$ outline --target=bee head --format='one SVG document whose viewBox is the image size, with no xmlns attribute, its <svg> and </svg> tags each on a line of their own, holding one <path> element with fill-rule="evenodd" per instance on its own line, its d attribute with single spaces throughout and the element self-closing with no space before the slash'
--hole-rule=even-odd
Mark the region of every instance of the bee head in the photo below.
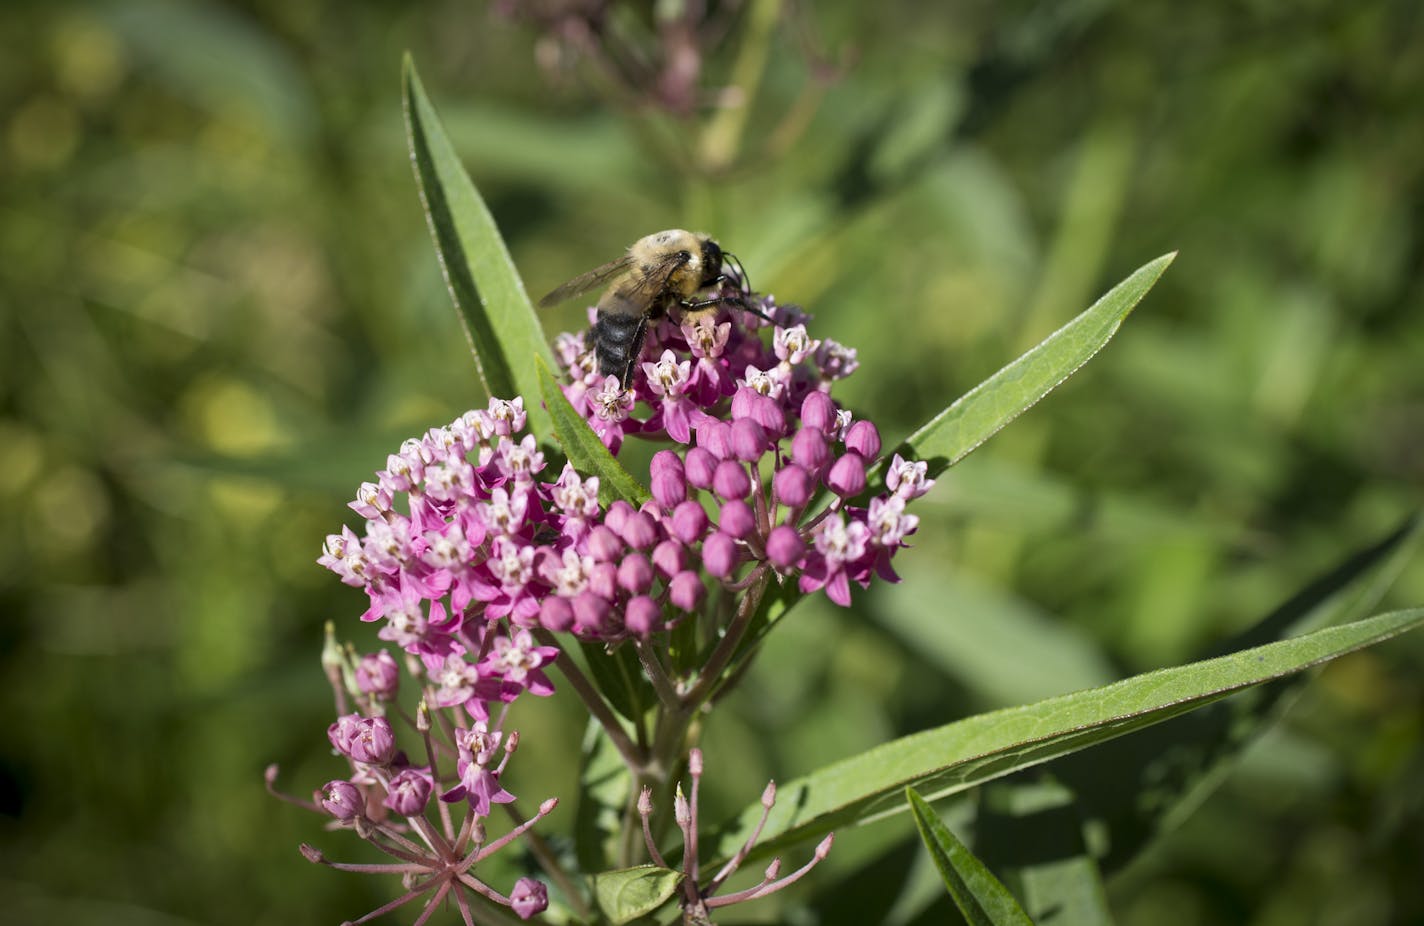
<svg viewBox="0 0 1424 926">
<path fill-rule="evenodd" d="M 701 255 L 702 277 L 700 284 L 704 286 L 711 285 L 721 273 L 723 252 L 717 243 L 710 238 L 703 238 L 701 246 Z"/>
</svg>

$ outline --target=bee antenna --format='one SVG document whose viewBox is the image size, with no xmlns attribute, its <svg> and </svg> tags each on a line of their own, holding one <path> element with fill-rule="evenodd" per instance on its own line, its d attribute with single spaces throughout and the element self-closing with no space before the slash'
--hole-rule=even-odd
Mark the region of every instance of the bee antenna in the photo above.
<svg viewBox="0 0 1424 926">
<path fill-rule="evenodd" d="M 749 293 L 753 291 L 747 274 L 739 258 L 731 252 L 723 251 L 723 261 L 731 264 L 736 272 L 741 287 L 744 291 Z"/>
</svg>

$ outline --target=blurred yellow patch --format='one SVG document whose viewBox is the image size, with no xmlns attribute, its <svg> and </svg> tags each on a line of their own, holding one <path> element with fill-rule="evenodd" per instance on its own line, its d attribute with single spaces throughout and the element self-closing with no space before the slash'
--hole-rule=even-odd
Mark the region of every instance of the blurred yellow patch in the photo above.
<svg viewBox="0 0 1424 926">
<path fill-rule="evenodd" d="M 238 456 L 248 456 L 271 451 L 286 443 L 286 438 L 276 421 L 270 402 L 244 383 L 216 377 L 212 377 L 194 385 L 183 398 L 185 416 L 200 441 L 213 450 Z"/>
<path fill-rule="evenodd" d="M 10 119 L 6 129 L 6 145 L 17 163 L 21 168 L 46 169 L 61 166 L 70 159 L 78 145 L 80 125 L 80 119 L 74 108 L 65 100 L 51 96 L 36 96 L 22 104 Z"/>
</svg>

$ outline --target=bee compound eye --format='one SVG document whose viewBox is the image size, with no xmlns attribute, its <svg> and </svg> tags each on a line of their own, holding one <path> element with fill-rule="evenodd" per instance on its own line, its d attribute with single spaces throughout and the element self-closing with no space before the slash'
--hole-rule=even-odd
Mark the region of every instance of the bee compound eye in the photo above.
<svg viewBox="0 0 1424 926">
<path fill-rule="evenodd" d="M 690 261 L 692 256 L 690 252 L 686 250 L 679 251 L 679 258 L 684 262 Z"/>
</svg>

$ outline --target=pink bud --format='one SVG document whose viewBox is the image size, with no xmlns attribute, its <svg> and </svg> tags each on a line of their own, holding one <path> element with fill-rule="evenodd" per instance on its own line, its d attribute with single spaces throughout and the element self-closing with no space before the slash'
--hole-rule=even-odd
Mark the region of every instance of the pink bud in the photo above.
<svg viewBox="0 0 1424 926">
<path fill-rule="evenodd" d="M 735 420 L 731 426 L 730 448 L 731 455 L 740 460 L 751 462 L 757 461 L 770 445 L 765 429 L 757 422 L 749 418 Z"/>
<path fill-rule="evenodd" d="M 877 428 L 872 422 L 865 420 L 860 420 L 851 425 L 845 437 L 844 442 L 846 448 L 859 454 L 866 460 L 874 460 L 878 455 L 881 448 L 881 441 Z"/>
<path fill-rule="evenodd" d="M 724 499 L 744 499 L 751 490 L 751 481 L 744 464 L 729 460 L 725 460 L 719 464 L 714 474 L 713 489 L 718 496 Z"/>
<path fill-rule="evenodd" d="M 812 472 L 817 472 L 830 459 L 830 447 L 825 432 L 817 428 L 808 426 L 800 429 L 792 440 L 792 459 L 801 466 Z"/>
<path fill-rule="evenodd" d="M 551 595 L 543 599 L 540 608 L 539 624 L 544 628 L 554 632 L 561 632 L 570 628 L 574 621 L 574 616 L 570 602 L 566 599 L 555 595 Z"/>
<path fill-rule="evenodd" d="M 515 913 L 523 920 L 527 920 L 545 910 L 548 905 L 547 887 L 541 882 L 524 876 L 518 880 L 510 895 L 510 904 Z"/>
<path fill-rule="evenodd" d="M 752 389 L 745 385 L 737 388 L 732 398 L 731 407 L 731 419 L 736 419 L 751 416 L 755 400 L 761 396 Z"/>
<path fill-rule="evenodd" d="M 358 689 L 364 693 L 370 694 L 381 700 L 391 700 L 396 696 L 399 682 L 399 668 L 393 657 L 385 649 L 376 653 L 363 656 L 356 668 L 355 675 Z"/>
<path fill-rule="evenodd" d="M 711 487 L 714 473 L 719 459 L 703 447 L 691 448 L 687 453 L 685 472 L 687 482 L 696 488 L 705 490 Z"/>
<path fill-rule="evenodd" d="M 654 549 L 652 559 L 659 572 L 666 577 L 670 577 L 682 571 L 685 565 L 684 548 L 678 541 L 669 539 L 662 542 Z"/>
<path fill-rule="evenodd" d="M 787 428 L 786 416 L 780 403 L 766 396 L 758 395 L 752 404 L 750 417 L 759 423 L 773 439 L 779 438 L 785 435 Z"/>
<path fill-rule="evenodd" d="M 573 599 L 572 606 L 576 632 L 598 633 L 604 629 L 605 621 L 610 610 L 610 605 L 607 599 L 588 590 L 581 592 Z"/>
<path fill-rule="evenodd" d="M 836 418 L 836 410 L 835 405 L 828 395 L 822 392 L 816 391 L 809 394 L 802 403 L 801 412 L 801 419 L 804 426 L 815 428 L 824 432 L 830 430 L 834 426 Z"/>
<path fill-rule="evenodd" d="M 637 804 L 637 809 L 640 815 L 647 816 L 651 814 L 653 809 L 652 798 L 652 791 L 651 787 L 645 785 L 640 792 Z"/>
<path fill-rule="evenodd" d="M 633 507 L 627 502 L 621 499 L 615 501 L 608 507 L 603 520 L 604 525 L 615 532 L 621 534 L 623 526 L 628 518 L 634 511 Z"/>
<path fill-rule="evenodd" d="M 653 599 L 645 595 L 638 595 L 629 600 L 625 610 L 625 626 L 629 632 L 641 638 L 646 638 L 661 626 L 661 608 Z"/>
<path fill-rule="evenodd" d="M 704 770 L 703 754 L 699 748 L 695 747 L 689 751 L 688 761 L 689 773 L 692 777 L 696 778 L 702 775 Z"/>
<path fill-rule="evenodd" d="M 716 578 L 724 579 L 730 576 L 736 567 L 739 553 L 736 543 L 732 538 L 719 532 L 714 532 L 704 540 L 702 550 L 704 568 L 708 574 Z"/>
<path fill-rule="evenodd" d="M 647 556 L 641 553 L 634 553 L 624 558 L 618 567 L 617 576 L 617 582 L 620 587 L 634 594 L 642 594 L 650 588 L 654 579 L 654 572 L 653 567 Z"/>
<path fill-rule="evenodd" d="M 730 427 L 727 423 L 713 419 L 708 419 L 697 428 L 697 444 L 698 448 L 704 449 L 719 459 L 729 456 Z"/>
<path fill-rule="evenodd" d="M 864 463 L 860 455 L 854 452 L 847 452 L 833 464 L 825 480 L 828 487 L 842 497 L 852 497 L 865 490 L 866 480 Z"/>
<path fill-rule="evenodd" d="M 722 505 L 719 517 L 718 527 L 720 531 L 736 539 L 746 539 L 755 529 L 755 517 L 751 506 L 741 499 L 737 498 L 728 501 Z"/>
<path fill-rule="evenodd" d="M 388 787 L 388 792 L 382 804 L 402 816 L 414 817 L 423 813 L 428 803 L 432 787 L 431 782 L 426 776 L 412 769 L 407 768 L 392 778 Z"/>
<path fill-rule="evenodd" d="M 611 563 L 598 563 L 590 573 L 587 589 L 597 595 L 610 601 L 617 596 L 617 584 L 618 568 Z"/>
<path fill-rule="evenodd" d="M 603 525 L 597 525 L 589 534 L 587 541 L 588 552 L 596 561 L 603 562 L 613 561 L 618 558 L 625 548 L 621 539 L 610 529 Z"/>
<path fill-rule="evenodd" d="M 814 487 L 814 477 L 805 469 L 791 462 L 776 473 L 773 480 L 773 486 L 776 497 L 782 504 L 795 508 L 805 505 L 810 500 Z"/>
<path fill-rule="evenodd" d="M 684 611 L 691 612 L 697 608 L 705 594 L 705 588 L 696 573 L 691 571 L 683 571 L 674 576 L 669 584 L 669 599 L 673 605 Z"/>
<path fill-rule="evenodd" d="M 680 465 L 676 471 L 665 469 L 661 471 L 654 471 L 651 475 L 651 495 L 663 509 L 670 509 L 687 498 L 687 482 Z"/>
<path fill-rule="evenodd" d="M 706 530 L 708 521 L 705 511 L 698 502 L 689 500 L 680 504 L 675 508 L 671 519 L 670 532 L 685 543 L 691 543 L 699 539 Z"/>
<path fill-rule="evenodd" d="M 767 559 L 778 569 L 787 570 L 798 565 L 807 548 L 796 529 L 787 525 L 779 525 L 770 532 L 766 544 Z"/>
<path fill-rule="evenodd" d="M 364 808 L 364 800 L 359 790 L 350 782 L 342 780 L 334 780 L 324 784 L 321 800 L 322 807 L 335 818 L 342 821 L 348 821 L 360 815 Z"/>
<path fill-rule="evenodd" d="M 650 474 L 656 475 L 660 472 L 671 471 L 679 474 L 683 473 L 683 462 L 672 450 L 661 450 L 654 454 L 650 462 Z"/>
<path fill-rule="evenodd" d="M 653 518 L 645 512 L 637 511 L 628 516 L 621 533 L 630 546 L 639 550 L 645 550 L 650 548 L 659 540 L 659 533 L 657 525 Z"/>
</svg>

